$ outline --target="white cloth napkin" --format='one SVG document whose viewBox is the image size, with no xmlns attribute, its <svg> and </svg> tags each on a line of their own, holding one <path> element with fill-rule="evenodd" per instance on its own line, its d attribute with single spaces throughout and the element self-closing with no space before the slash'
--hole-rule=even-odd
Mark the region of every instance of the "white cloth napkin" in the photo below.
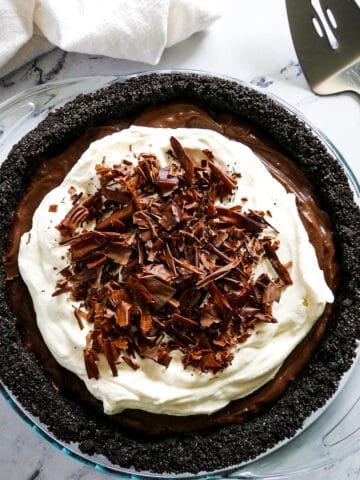
<svg viewBox="0 0 360 480">
<path fill-rule="evenodd" d="M 66 51 L 100 55 L 154 64 L 158 63 L 165 48 L 185 39 L 194 33 L 207 28 L 220 16 L 220 2 L 216 0 L 0 0 L 0 78 L 30 60 L 50 50 L 56 46 Z"/>
</svg>

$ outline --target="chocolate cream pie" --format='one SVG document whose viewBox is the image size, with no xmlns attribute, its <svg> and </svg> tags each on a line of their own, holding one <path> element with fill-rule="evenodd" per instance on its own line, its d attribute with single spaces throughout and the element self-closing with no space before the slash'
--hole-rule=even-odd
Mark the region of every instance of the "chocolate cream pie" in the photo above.
<svg viewBox="0 0 360 480">
<path fill-rule="evenodd" d="M 310 129 L 285 109 L 263 95 L 229 80 L 190 74 L 142 75 L 77 98 L 50 116 L 15 146 L 2 167 L 1 202 L 6 213 L 1 225 L 8 241 L 2 246 L 6 279 L 1 289 L 5 315 L 1 320 L 1 378 L 31 413 L 37 415 L 60 440 L 77 442 L 84 453 L 103 453 L 115 464 L 155 472 L 210 471 L 250 460 L 296 432 L 310 413 L 326 402 L 336 390 L 341 375 L 350 367 L 359 334 L 357 310 L 359 214 L 343 171 Z"/>
</svg>

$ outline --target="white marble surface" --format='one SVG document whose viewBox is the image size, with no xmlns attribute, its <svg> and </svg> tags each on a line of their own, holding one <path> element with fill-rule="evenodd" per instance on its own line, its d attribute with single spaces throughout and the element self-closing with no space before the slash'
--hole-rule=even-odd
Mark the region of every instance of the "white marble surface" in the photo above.
<svg viewBox="0 0 360 480">
<path fill-rule="evenodd" d="M 274 93 L 294 106 L 325 133 L 342 153 L 359 179 L 360 177 L 360 99 L 355 94 L 347 93 L 326 97 L 316 96 L 310 91 L 297 60 L 289 32 L 284 2 L 263 0 L 223 0 L 224 15 L 209 31 L 201 33 L 165 51 L 160 63 L 156 67 L 96 56 L 65 53 L 59 50 L 53 51 L 0 80 L 0 101 L 5 101 L 13 95 L 31 87 L 45 82 L 86 75 L 121 74 L 160 68 L 184 68 L 204 70 L 236 77 L 260 86 L 266 91 Z M 12 410 L 4 399 L 0 396 L 0 479 L 23 480 L 81 480 L 104 479 L 108 476 L 86 467 L 55 449 L 34 433 Z M 305 480 L 320 480 L 328 478 L 353 480 L 360 479 L 360 452 L 336 464 L 297 478 Z"/>
</svg>

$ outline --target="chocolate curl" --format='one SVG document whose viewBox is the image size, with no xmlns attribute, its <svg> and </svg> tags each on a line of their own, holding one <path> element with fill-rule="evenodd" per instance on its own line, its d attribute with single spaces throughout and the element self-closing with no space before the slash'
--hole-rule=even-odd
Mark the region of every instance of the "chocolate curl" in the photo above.
<svg viewBox="0 0 360 480">
<path fill-rule="evenodd" d="M 180 143 L 173 135 L 170 139 L 170 143 L 172 148 L 174 152 L 175 157 L 179 162 L 183 168 L 184 168 L 185 172 L 184 176 L 189 186 L 191 186 L 193 182 L 194 178 L 194 165 L 192 161 L 188 156 Z"/>
</svg>

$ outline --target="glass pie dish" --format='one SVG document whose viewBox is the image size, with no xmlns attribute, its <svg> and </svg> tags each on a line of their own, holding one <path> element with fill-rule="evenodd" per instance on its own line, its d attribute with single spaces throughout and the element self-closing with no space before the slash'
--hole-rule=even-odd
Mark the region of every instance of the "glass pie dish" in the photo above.
<svg viewBox="0 0 360 480">
<path fill-rule="evenodd" d="M 1 391 L 10 404 L 33 429 L 44 437 L 53 445 L 66 453 L 99 470 L 116 474 L 120 478 L 139 478 L 143 477 L 166 478 L 286 478 L 290 475 L 312 470 L 335 462 L 359 449 L 359 432 L 357 426 L 360 411 L 359 392 L 359 359 L 359 351 L 352 367 L 343 378 L 335 395 L 322 407 L 315 412 L 307 419 L 302 428 L 293 438 L 280 442 L 276 446 L 252 461 L 242 465 L 235 465 L 222 470 L 191 475 L 156 474 L 149 472 L 121 468 L 100 455 L 84 455 L 76 444 L 59 441 L 40 420 L 25 410 L 5 385 L 1 383 Z M 51 112 L 78 95 L 111 85 L 112 83 L 127 80 L 129 76 L 106 76 L 104 77 L 82 77 L 36 87 L 9 100 L 0 106 L 0 129 L 4 132 L 0 138 L 0 158 L 4 159 L 12 146 Z M 279 99 L 273 97 L 274 101 L 301 119 L 325 145 L 330 153 L 341 163 L 346 172 L 356 197 L 359 198 L 359 185 L 343 157 L 326 137 L 307 121 L 303 119 L 301 114 Z M 237 80 L 230 79 L 240 84 L 252 88 Z"/>
</svg>

